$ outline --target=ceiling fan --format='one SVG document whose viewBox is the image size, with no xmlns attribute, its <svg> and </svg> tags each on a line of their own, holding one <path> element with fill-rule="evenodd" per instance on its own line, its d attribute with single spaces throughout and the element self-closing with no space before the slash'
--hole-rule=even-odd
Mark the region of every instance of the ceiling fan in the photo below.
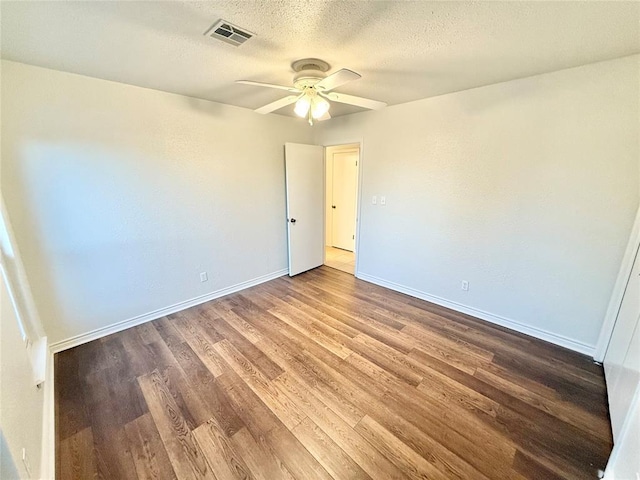
<svg viewBox="0 0 640 480">
<path fill-rule="evenodd" d="M 238 79 L 237 83 L 285 90 L 293 94 L 254 110 L 262 114 L 267 114 L 286 106 L 295 103 L 294 112 L 299 116 L 308 119 L 309 124 L 313 125 L 314 120 L 322 121 L 331 118 L 329 112 L 330 104 L 328 100 L 375 110 L 385 107 L 387 103 L 359 97 L 331 91 L 351 81 L 361 78 L 359 74 L 347 69 L 341 69 L 327 76 L 326 72 L 331 68 L 328 63 L 318 59 L 309 58 L 296 61 L 291 65 L 295 73 L 292 86 L 286 86 Z"/>
</svg>

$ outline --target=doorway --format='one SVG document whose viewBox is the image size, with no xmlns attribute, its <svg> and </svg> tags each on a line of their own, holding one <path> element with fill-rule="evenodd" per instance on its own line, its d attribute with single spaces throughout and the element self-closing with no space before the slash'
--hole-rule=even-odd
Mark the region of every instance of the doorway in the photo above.
<svg viewBox="0 0 640 480">
<path fill-rule="evenodd" d="M 360 160 L 360 144 L 348 144 L 326 147 L 325 152 L 325 197 L 326 201 L 325 210 L 325 265 L 355 275 L 356 249 L 358 183 Z"/>
</svg>

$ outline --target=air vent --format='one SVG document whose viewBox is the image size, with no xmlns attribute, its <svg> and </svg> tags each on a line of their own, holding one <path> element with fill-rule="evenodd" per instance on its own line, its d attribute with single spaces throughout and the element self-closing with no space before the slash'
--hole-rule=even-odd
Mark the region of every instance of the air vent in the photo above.
<svg viewBox="0 0 640 480">
<path fill-rule="evenodd" d="M 254 36 L 255 35 L 224 20 L 220 20 L 203 34 L 212 38 L 218 39 L 235 46 L 239 46 L 241 45 Z"/>
</svg>

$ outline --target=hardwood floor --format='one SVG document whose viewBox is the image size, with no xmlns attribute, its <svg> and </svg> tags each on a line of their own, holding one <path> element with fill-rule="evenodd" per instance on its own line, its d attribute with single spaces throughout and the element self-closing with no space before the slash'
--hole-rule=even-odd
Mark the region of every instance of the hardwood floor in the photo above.
<svg viewBox="0 0 640 480">
<path fill-rule="evenodd" d="M 322 267 L 293 278 L 285 277 L 95 341 L 55 355 L 57 479 L 136 479 L 159 478 L 246 479 L 524 479 L 597 478 L 597 470 L 605 467 L 612 444 L 602 369 L 587 357 L 429 303 L 364 282 L 334 269 Z"/>
</svg>

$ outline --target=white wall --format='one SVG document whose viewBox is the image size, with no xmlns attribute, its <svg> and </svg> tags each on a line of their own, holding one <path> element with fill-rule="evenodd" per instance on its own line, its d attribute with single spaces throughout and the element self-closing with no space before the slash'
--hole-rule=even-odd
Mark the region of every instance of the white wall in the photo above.
<svg viewBox="0 0 640 480">
<path fill-rule="evenodd" d="M 4 277 L 0 274 L 0 370 L 0 479 L 9 480 L 40 478 L 43 433 L 44 390 L 37 389 L 33 381 L 32 369 L 8 292 Z M 26 449 L 28 462 L 30 466 L 30 475 L 26 470 L 22 460 L 22 448 Z"/>
<path fill-rule="evenodd" d="M 286 238 L 283 146 L 286 141 L 309 143 L 313 131 L 303 122 L 275 115 L 262 116 L 248 110 L 127 85 L 10 62 L 2 60 L 2 190 L 31 287 L 49 339 L 53 343 L 215 291 L 286 269 Z M 201 284 L 198 273 L 208 271 L 209 280 Z"/>
<path fill-rule="evenodd" d="M 400 105 L 383 110 L 336 118 L 310 128 L 298 119 L 257 115 L 247 110 L 126 85 L 2 61 L 2 189 L 39 312 L 52 343 L 286 268 L 282 145 L 288 141 L 326 144 L 362 142 L 363 184 L 359 275 L 498 319 L 586 352 L 594 345 L 638 201 L 639 167 L 638 55 Z M 371 195 L 386 195 L 387 206 L 371 205 Z M 460 291 L 461 279 L 470 281 L 470 291 Z M 209 282 L 199 283 L 200 271 L 208 271 Z"/>
<path fill-rule="evenodd" d="M 336 118 L 317 126 L 315 142 L 326 145 L 364 140 L 361 163 L 363 174 L 358 276 L 382 283 L 474 313 L 587 353 L 593 351 L 638 204 L 640 173 L 639 55 L 460 92 L 365 113 Z M 386 206 L 370 204 L 372 195 L 386 195 Z M 469 280 L 469 292 L 461 291 L 461 280 Z"/>
</svg>

